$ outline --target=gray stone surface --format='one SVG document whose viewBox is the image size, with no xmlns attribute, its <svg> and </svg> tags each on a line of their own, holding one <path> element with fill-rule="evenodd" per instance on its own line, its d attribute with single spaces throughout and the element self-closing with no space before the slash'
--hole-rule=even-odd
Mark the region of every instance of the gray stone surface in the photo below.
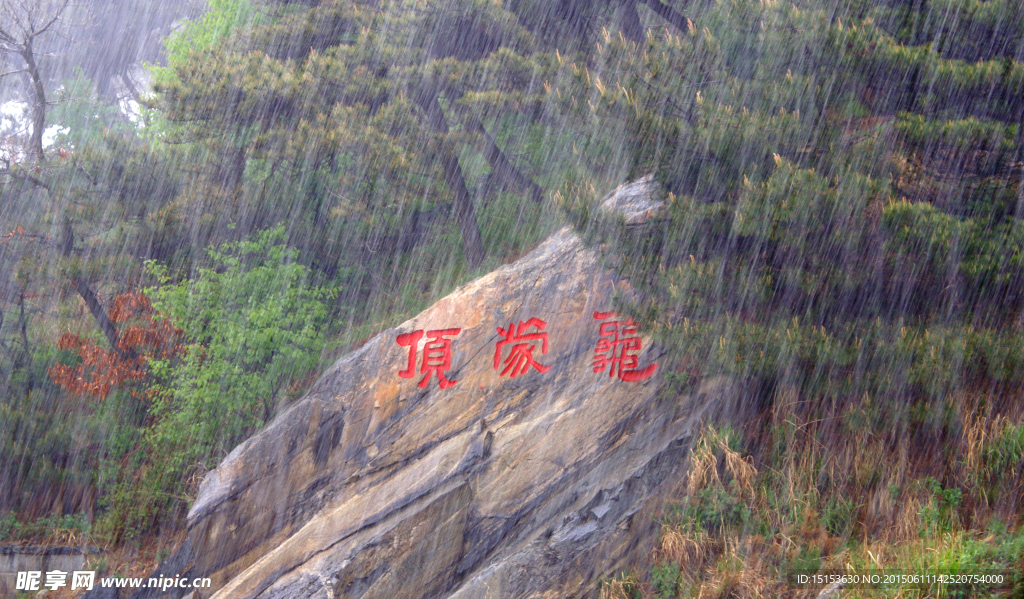
<svg viewBox="0 0 1024 599">
<path fill-rule="evenodd" d="M 641 225 L 646 223 L 662 214 L 665 208 L 664 202 L 660 197 L 658 184 L 654 180 L 654 176 L 650 175 L 636 181 L 621 186 L 607 195 L 600 203 L 601 210 L 607 214 L 621 216 L 627 225 Z"/>
<path fill-rule="evenodd" d="M 15 573 L 19 571 L 36 570 L 42 571 L 51 570 L 60 570 L 64 571 L 81 570 L 88 555 L 98 553 L 99 549 L 95 547 L 61 546 L 38 546 L 0 545 L 0 573 Z"/>
</svg>

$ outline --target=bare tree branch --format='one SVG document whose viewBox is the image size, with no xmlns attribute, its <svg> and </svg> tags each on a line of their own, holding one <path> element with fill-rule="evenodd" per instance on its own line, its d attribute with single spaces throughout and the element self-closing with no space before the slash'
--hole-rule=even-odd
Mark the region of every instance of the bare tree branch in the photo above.
<svg viewBox="0 0 1024 599">
<path fill-rule="evenodd" d="M 36 31 L 31 34 L 31 39 L 37 37 L 45 33 L 52 25 L 58 21 L 68 6 L 69 0 L 64 0 L 60 5 L 60 6 L 54 13 L 51 19 L 44 25 Z"/>
<path fill-rule="evenodd" d="M 13 179 L 30 183 L 36 186 L 50 191 L 50 187 L 49 184 L 31 175 L 31 174 L 14 171 L 9 168 L 0 169 L 0 177 L 9 177 Z"/>
<path fill-rule="evenodd" d="M 61 19 L 71 0 L 58 0 L 54 3 L 41 0 L 31 0 L 15 4 L 8 0 L 1 0 L 0 5 L 0 40 L 2 52 L 18 54 L 25 61 L 26 69 L 18 72 L 27 72 L 31 81 L 29 92 L 29 102 L 31 109 L 32 131 L 27 152 L 38 162 L 45 162 L 45 156 L 42 145 L 42 138 L 45 127 L 47 105 L 43 80 L 37 61 L 38 56 L 34 48 L 35 40 L 46 33 Z M 13 34 L 14 30 L 20 30 L 21 36 Z"/>
</svg>

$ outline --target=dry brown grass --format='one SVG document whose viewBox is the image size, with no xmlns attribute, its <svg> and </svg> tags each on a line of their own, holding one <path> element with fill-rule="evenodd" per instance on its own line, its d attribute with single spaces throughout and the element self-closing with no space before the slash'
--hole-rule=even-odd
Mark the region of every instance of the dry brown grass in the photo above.
<svg viewBox="0 0 1024 599">
<path fill-rule="evenodd" d="M 607 580 L 602 583 L 599 593 L 599 599 L 634 599 L 633 590 L 639 588 L 639 582 L 634 576 L 623 576 Z"/>
<path fill-rule="evenodd" d="M 663 525 L 661 532 L 661 538 L 658 548 L 655 553 L 656 560 L 669 563 L 674 562 L 678 563 L 682 566 L 696 566 L 704 562 L 715 553 L 715 542 L 703 531 L 696 533 L 685 533 L 677 527 Z"/>
<path fill-rule="evenodd" d="M 726 540 L 725 550 L 712 568 L 705 572 L 696 589 L 696 597 L 711 599 L 725 598 L 742 599 L 760 599 L 771 596 L 776 580 L 772 571 L 758 553 L 752 554 L 744 550 L 736 538 Z"/>
<path fill-rule="evenodd" d="M 721 453 L 725 471 L 736 481 L 745 497 L 752 500 L 755 496 L 754 483 L 758 473 L 750 457 L 744 457 L 729 447 L 728 438 L 710 426 L 705 428 L 691 456 L 691 464 L 686 487 L 689 494 L 709 485 L 725 486 L 719 475 L 719 452 Z"/>
<path fill-rule="evenodd" d="M 1006 437 L 1020 421 L 980 394 L 951 398 L 962 424 L 948 429 L 943 448 L 923 438 L 873 432 L 871 421 L 877 414 L 869 398 L 849 403 L 830 414 L 808 409 L 796 394 L 781 388 L 771 411 L 764 414 L 761 426 L 751 426 L 743 440 L 751 455 L 732 450 L 736 440 L 726 432 L 706 426 L 695 445 L 678 492 L 687 518 L 702 518 L 706 510 L 735 509 L 737 499 L 751 512 L 751 520 L 723 519 L 707 530 L 687 519 L 671 518 L 661 528 L 657 546 L 650 552 L 648 569 L 641 567 L 638 575 L 606 585 L 604 598 L 653 597 L 654 566 L 680 564 L 680 597 L 759 599 L 763 597 L 816 597 L 817 589 L 791 587 L 781 577 L 785 568 L 803 562 L 834 570 L 873 568 L 904 569 L 938 562 L 973 547 L 999 506 L 970 501 L 970 485 L 980 481 L 990 486 L 998 478 L 998 491 L 1016 493 L 1015 482 L 989 471 L 994 448 L 1005 454 Z M 888 596 L 926 597 L 929 591 L 898 589 Z M 964 499 L 951 503 L 946 491 L 962 490 Z M 877 596 L 852 590 L 847 597 Z M 1012 530 L 1017 520 L 1001 518 Z M 940 449 L 953 459 L 938 459 Z M 723 493 L 732 497 L 719 505 Z"/>
</svg>

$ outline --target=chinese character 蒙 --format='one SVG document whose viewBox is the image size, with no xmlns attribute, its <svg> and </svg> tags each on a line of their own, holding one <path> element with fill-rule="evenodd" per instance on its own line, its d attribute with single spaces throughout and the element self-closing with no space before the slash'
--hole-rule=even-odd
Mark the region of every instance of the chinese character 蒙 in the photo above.
<svg viewBox="0 0 1024 599">
<path fill-rule="evenodd" d="M 542 331 L 546 328 L 547 323 L 537 318 L 531 318 L 525 322 L 519 321 L 518 328 L 511 322 L 506 330 L 498 326 L 497 332 L 505 338 L 498 341 L 496 345 L 493 364 L 496 371 L 500 368 L 503 349 L 510 344 L 512 346 L 504 362 L 505 368 L 501 371 L 500 376 L 508 374 L 513 377 L 526 373 L 531 366 L 541 373 L 547 372 L 552 366 L 546 366 L 535 361 L 533 353 L 539 342 L 542 356 L 548 352 L 548 333 Z M 525 332 L 531 327 L 535 327 L 538 332 L 529 333 Z"/>
</svg>

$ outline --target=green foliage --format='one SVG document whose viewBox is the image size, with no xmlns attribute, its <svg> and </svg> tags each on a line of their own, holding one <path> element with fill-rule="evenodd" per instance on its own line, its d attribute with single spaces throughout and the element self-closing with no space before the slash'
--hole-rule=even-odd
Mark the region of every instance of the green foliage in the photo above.
<svg viewBox="0 0 1024 599">
<path fill-rule="evenodd" d="M 838 496 L 823 502 L 820 518 L 822 525 L 829 534 L 838 537 L 848 537 L 856 520 L 856 513 L 859 507 L 854 498 Z"/>
<path fill-rule="evenodd" d="M 999 596 L 1017 596 L 1024 590 L 1016 565 L 1024 554 L 1024 538 L 1018 533 L 1008 533 L 1004 531 L 984 538 L 964 532 L 944 533 L 934 538 L 932 543 L 901 555 L 898 562 L 886 566 L 885 570 L 892 571 L 896 569 L 908 572 L 927 572 L 934 575 L 967 574 L 998 574 L 1003 576 L 1004 584 L 982 584 L 966 586 L 933 583 L 924 585 L 896 585 L 887 590 L 903 595 L 926 597 Z M 867 574 L 876 573 L 883 570 L 869 560 L 854 559 L 851 566 L 855 572 Z"/>
<path fill-rule="evenodd" d="M 751 520 L 752 514 L 750 510 L 735 493 L 722 487 L 709 486 L 698 491 L 693 495 L 689 497 L 687 502 L 678 509 L 678 517 L 685 522 L 689 522 L 698 530 L 703 530 L 710 533 L 719 533 L 726 529 L 741 528 Z"/>
<path fill-rule="evenodd" d="M 974 147 L 983 150 L 999 150 L 1006 151 L 1014 149 L 1019 124 L 1007 124 L 990 121 L 982 121 L 972 117 L 966 119 L 941 121 L 927 118 L 923 115 L 899 112 L 895 126 L 904 143 L 922 147 L 950 146 L 963 150 Z"/>
<path fill-rule="evenodd" d="M 669 520 L 689 532 L 718 534 L 728 530 L 742 529 L 753 523 L 756 518 L 749 503 L 751 467 L 740 458 L 742 437 L 730 426 L 708 429 L 697 442 L 691 457 L 691 470 L 699 472 L 699 482 L 691 472 L 690 487 L 692 491 L 681 504 L 673 508 Z M 728 480 L 723 480 L 717 472 L 721 469 L 728 473 Z M 724 463 L 723 468 L 718 467 L 720 462 Z"/>
<path fill-rule="evenodd" d="M 208 52 L 222 44 L 236 31 L 244 27 L 260 23 L 261 15 L 250 0 L 209 0 L 209 10 L 199 20 L 187 22 L 185 26 L 174 33 L 164 40 L 168 61 L 172 68 L 152 68 L 158 81 L 173 76 L 173 67 L 185 62 L 192 53 Z"/>
<path fill-rule="evenodd" d="M 0 519 L 0 542 L 16 543 L 26 541 L 61 543 L 84 542 L 91 529 L 90 523 L 85 514 L 80 513 L 57 516 L 42 516 L 31 522 L 22 522 L 18 520 L 16 512 L 6 512 Z"/>
<path fill-rule="evenodd" d="M 150 261 L 148 267 L 162 285 L 148 290 L 157 311 L 181 328 L 190 345 L 181 363 L 169 360 L 151 360 L 150 370 L 161 383 L 156 390 L 151 412 L 157 421 L 151 441 L 159 445 L 185 440 L 190 454 L 184 461 L 230 449 L 244 432 L 260 425 L 273 411 L 278 397 L 288 380 L 301 378 L 317 369 L 323 339 L 321 330 L 327 316 L 327 303 L 337 292 L 323 287 L 307 287 L 308 270 L 296 261 L 298 251 L 283 244 L 285 229 L 281 226 L 257 234 L 253 240 L 227 243 L 209 251 L 209 267 L 199 269 L 193 278 L 172 284 L 166 267 Z"/>
<path fill-rule="evenodd" d="M 924 534 L 933 535 L 945 532 L 950 532 L 957 526 L 956 515 L 963 497 L 962 492 L 959 488 L 944 488 L 935 478 L 927 477 L 922 484 L 931 495 L 927 504 L 922 507 L 920 515 Z"/>
<path fill-rule="evenodd" d="M 561 107 L 574 118 L 620 137 L 634 175 L 655 171 L 666 189 L 667 219 L 644 229 L 604 221 L 577 207 L 569 212 L 592 219 L 580 228 L 595 235 L 615 263 L 629 262 L 644 300 L 624 307 L 643 318 L 663 342 L 674 348 L 690 379 L 725 374 L 743 379 L 792 381 L 804 395 L 837 401 L 854 396 L 910 397 L 919 402 L 914 417 L 934 425 L 950 422 L 944 396 L 964 387 L 1020 380 L 1022 335 L 1005 325 L 1017 318 L 1020 306 L 1003 302 L 1022 293 L 1022 225 L 1009 194 L 1018 186 L 1007 170 L 1019 146 L 1018 99 L 1024 66 L 1013 59 L 975 62 L 942 58 L 931 45 L 904 46 L 853 8 L 839 20 L 822 18 L 822 3 L 741 5 L 734 3 L 707 9 L 700 17 L 708 28 L 681 35 L 648 36 L 640 45 L 606 33 L 589 61 L 572 63 L 572 76 L 560 80 Z M 966 96 L 987 98 L 984 106 L 962 104 Z M 857 105 L 856 111 L 828 108 Z"/>
<path fill-rule="evenodd" d="M 5 541 L 17 537 L 21 526 L 13 512 L 6 512 L 0 519 L 0 539 Z"/>
<path fill-rule="evenodd" d="M 675 597 L 677 592 L 680 576 L 680 564 L 674 561 L 660 566 L 656 565 L 652 567 L 651 574 L 652 585 L 657 596 L 661 598 L 668 599 Z"/>
<path fill-rule="evenodd" d="M 986 465 L 993 473 L 1009 473 L 1019 469 L 1024 460 L 1024 426 L 1007 424 L 993 441 L 986 447 L 984 456 Z"/>
<path fill-rule="evenodd" d="M 150 360 L 148 365 L 156 384 L 150 388 L 149 420 L 140 442 L 145 451 L 129 456 L 129 470 L 120 472 L 103 530 L 113 536 L 144 530 L 167 509 L 187 499 L 188 478 L 198 470 L 207 469 L 272 415 L 292 384 L 318 371 L 329 307 L 336 290 L 308 285 L 309 270 L 297 261 L 298 251 L 284 244 L 284 226 L 257 233 L 252 239 L 228 243 L 208 250 L 208 266 L 198 269 L 193 277 L 174 283 L 167 266 L 151 261 L 146 266 L 160 284 L 146 291 L 158 313 L 179 328 L 188 346 L 183 356 Z"/>
<path fill-rule="evenodd" d="M 136 127 L 120 111 L 120 107 L 102 101 L 94 95 L 94 82 L 86 77 L 79 68 L 71 78 L 65 81 L 58 97 L 58 104 L 48 117 L 49 125 L 59 127 L 57 134 L 54 138 L 54 145 L 77 149 L 82 149 L 102 139 L 107 135 L 130 138 L 136 134 Z"/>
<path fill-rule="evenodd" d="M 327 1 L 313 6 L 273 3 L 258 5 L 261 17 L 235 29 L 227 42 L 173 58 L 170 74 L 160 80 L 168 138 L 187 142 L 206 169 L 187 196 L 197 204 L 212 194 L 225 195 L 240 209 L 232 217 L 244 231 L 254 227 L 253 214 L 266 223 L 292 218 L 294 235 L 303 230 L 325 255 L 342 253 L 343 267 L 364 268 L 365 262 L 344 254 L 346 239 L 398 238 L 416 244 L 426 221 L 460 233 L 468 265 L 476 268 L 485 253 L 473 201 L 473 182 L 465 178 L 458 156 L 466 148 L 486 155 L 506 188 L 542 200 L 539 189 L 522 174 L 494 166 L 499 153 L 487 129 L 508 116 L 536 105 L 544 90 L 537 82 L 550 67 L 551 59 L 530 53 L 529 35 L 498 3 L 466 1 L 455 3 L 387 3 Z M 457 44 L 441 31 L 467 29 L 467 38 Z"/>
<path fill-rule="evenodd" d="M 944 572 L 1014 564 L 1012 541 L 966 529 L 984 518 L 1008 518 L 1024 505 L 1016 396 L 1024 371 L 1022 226 L 1019 175 L 1024 64 L 1020 61 L 1021 12 L 1016 3 L 963 0 L 902 3 L 867 0 L 860 2 L 731 2 L 694 7 L 695 31 L 656 33 L 637 43 L 603 31 L 591 52 L 568 57 L 553 98 L 567 122 L 594 133 L 583 150 L 625 156 L 630 177 L 654 173 L 663 188 L 666 214 L 639 228 L 602 216 L 576 187 L 558 198 L 578 230 L 629 276 L 639 298 L 620 305 L 649 329 L 674 359 L 665 393 L 683 395 L 715 376 L 749 385 L 758 414 L 745 425 L 758 470 L 756 500 L 732 481 L 693 486 L 666 518 L 700 558 L 680 559 L 684 579 L 704 596 L 728 596 L 742 584 L 719 579 L 720 573 L 742 571 L 745 584 L 777 567 L 846 567 L 853 554 L 891 543 L 889 569 L 934 562 Z M 706 461 L 690 458 L 697 472 L 706 472 Z M 956 464 L 954 475 L 935 464 Z M 656 559 L 677 550 L 661 546 Z"/>
<path fill-rule="evenodd" d="M 936 0 L 915 6 L 884 3 L 870 8 L 866 15 L 903 43 L 919 44 L 931 41 L 938 52 L 944 57 L 976 60 L 1014 55 L 1015 46 L 1024 36 L 1024 12 L 1019 4 L 1010 0 Z"/>
<path fill-rule="evenodd" d="M 959 106 L 959 100 L 967 96 L 986 99 L 969 107 L 971 113 L 999 118 L 1015 118 L 1021 106 L 1020 93 L 1024 85 L 1024 64 L 1008 57 L 974 62 L 943 58 L 931 44 L 905 45 L 866 21 L 860 28 L 855 25 L 830 31 L 829 42 L 835 50 L 844 49 L 841 65 L 865 77 L 872 77 L 889 82 L 897 93 L 890 97 L 888 108 L 940 110 L 948 106 Z M 912 77 L 900 77 L 910 73 Z"/>
</svg>

